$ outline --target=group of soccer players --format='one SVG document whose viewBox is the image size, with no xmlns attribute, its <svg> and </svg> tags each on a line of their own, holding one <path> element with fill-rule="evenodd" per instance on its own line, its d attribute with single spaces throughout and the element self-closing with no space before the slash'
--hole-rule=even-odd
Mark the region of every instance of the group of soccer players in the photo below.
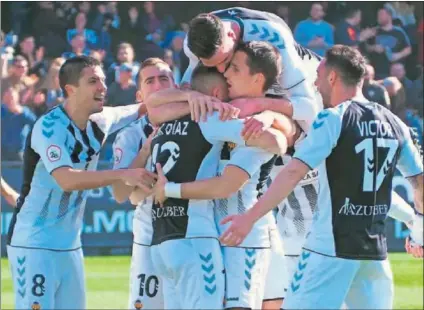
<svg viewBox="0 0 424 310">
<path fill-rule="evenodd" d="M 85 308 L 85 288 L 80 234 L 87 189 L 112 185 L 115 198 L 119 203 L 128 199 L 137 206 L 133 224 L 134 238 L 130 277 L 129 309 L 278 309 L 282 306 L 289 309 L 310 308 L 387 308 L 392 307 L 393 287 L 384 232 L 386 215 L 401 219 L 411 226 L 412 238 L 407 250 L 417 257 L 422 257 L 423 163 L 407 127 L 389 111 L 363 99 L 360 88 L 365 72 L 365 61 L 358 51 L 338 45 L 328 51 L 324 60 L 296 44 L 287 25 L 273 14 L 240 8 L 231 8 L 194 17 L 185 44 L 185 52 L 190 58 L 190 66 L 183 78 L 185 91 L 174 84 L 170 67 L 162 59 L 152 58 L 143 61 L 139 74 L 137 100 L 143 104 L 114 108 L 103 108 L 105 89 L 104 76 L 99 63 L 87 56 L 69 59 L 60 70 L 60 83 L 67 97 L 66 103 L 48 112 L 37 121 L 28 139 L 24 159 L 24 182 L 9 234 L 8 254 L 12 270 L 17 308 L 38 307 L 52 309 L 69 307 Z M 414 187 L 416 215 L 399 197 L 392 198 L 392 178 L 397 165 Z M 99 152 L 108 135 L 122 128 L 114 143 L 114 170 L 95 171 Z"/>
</svg>

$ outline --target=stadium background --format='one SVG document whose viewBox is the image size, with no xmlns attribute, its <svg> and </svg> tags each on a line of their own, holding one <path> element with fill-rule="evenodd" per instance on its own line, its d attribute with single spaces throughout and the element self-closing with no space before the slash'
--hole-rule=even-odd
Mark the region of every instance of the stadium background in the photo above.
<svg viewBox="0 0 424 310">
<path fill-rule="evenodd" d="M 61 57 L 65 59 L 77 53 L 90 54 L 102 60 L 110 91 L 109 98 L 118 98 L 122 93 L 125 98 L 134 97 L 134 74 L 130 74 L 128 82 L 124 82 L 125 76 L 120 70 L 122 60 L 117 58 L 120 43 L 129 42 L 134 49 L 134 60 L 124 59 L 131 72 L 136 72 L 137 64 L 147 57 L 155 56 L 165 58 L 174 71 L 174 76 L 178 81 L 188 64 L 180 45 L 187 29 L 187 22 L 198 13 L 235 6 L 247 7 L 277 13 L 295 30 L 299 22 L 308 18 L 312 2 L 225 2 L 83 2 L 1 2 L 1 29 L 4 36 L 0 48 L 1 53 L 2 147 L 2 177 L 15 188 L 19 190 L 22 179 L 22 167 L 19 146 L 23 144 L 28 125 L 47 109 L 63 101 L 62 94 L 53 83 L 47 83 L 56 58 Z M 125 308 L 128 292 L 129 255 L 131 251 L 133 207 L 126 203 L 119 205 L 113 200 L 110 187 L 91 191 L 87 203 L 84 227 L 82 236 L 85 256 L 94 256 L 87 259 L 88 302 L 89 308 Z M 389 3 L 396 18 L 394 22 L 403 27 L 412 44 L 412 53 L 404 62 L 406 77 L 379 77 L 385 81 L 397 81 L 399 86 L 392 90 L 387 86 L 394 111 L 418 131 L 420 142 L 423 136 L 422 93 L 422 2 L 411 2 L 408 9 L 398 3 Z M 403 254 L 392 254 L 391 259 L 395 274 L 397 308 L 423 308 L 423 275 L 422 260 L 414 260 Z M 377 10 L 388 3 L 382 2 L 340 2 L 319 2 L 325 12 L 324 20 L 330 24 L 334 33 L 343 21 L 343 17 L 350 8 L 359 8 L 362 13 L 361 29 L 377 26 Z M 2 308 L 11 308 L 13 304 L 12 291 L 5 249 L 7 231 L 10 223 L 12 208 L 2 199 L 1 221 L 2 291 L 1 302 Z M 399 222 L 390 220 L 387 233 L 390 252 L 403 252 L 404 239 L 409 231 Z M 18 98 L 16 103 L 25 107 L 25 116 L 18 122 L 9 117 L 10 99 L 5 96 L 9 88 L 17 90 Z M 395 180 L 396 191 L 408 202 L 412 204 L 412 191 L 406 180 L 398 175 Z M 101 170 L 110 167 L 112 158 L 110 147 L 114 137 L 110 138 L 102 154 Z M 86 18 L 85 42 L 74 42 L 76 24 L 81 23 L 82 15 Z M 16 55 L 23 55 L 28 63 L 28 71 L 21 76 L 17 75 Z M 118 298 L 111 298 L 108 293 L 118 294 Z M 385 87 L 391 83 L 382 83 Z"/>
</svg>

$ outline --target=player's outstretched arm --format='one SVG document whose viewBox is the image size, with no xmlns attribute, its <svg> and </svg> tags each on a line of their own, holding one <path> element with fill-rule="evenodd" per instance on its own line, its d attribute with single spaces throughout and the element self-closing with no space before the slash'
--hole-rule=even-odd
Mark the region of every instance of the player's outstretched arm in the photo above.
<svg viewBox="0 0 424 310">
<path fill-rule="evenodd" d="M 56 181 L 63 190 L 68 192 L 98 188 L 111 185 L 117 181 L 122 181 L 131 186 L 151 186 L 151 180 L 156 177 L 154 174 L 142 168 L 136 169 L 109 170 L 101 171 L 89 171 L 72 169 L 71 167 L 61 167 L 54 170 L 52 174 Z"/>
<path fill-rule="evenodd" d="M 292 159 L 289 164 L 282 169 L 267 191 L 259 200 L 254 207 L 248 210 L 245 214 L 236 216 L 227 216 L 220 224 L 231 222 L 231 226 L 226 230 L 220 238 L 220 241 L 224 244 L 230 246 L 236 246 L 243 242 L 244 239 L 253 227 L 254 223 L 270 211 L 291 193 L 299 181 L 301 181 L 310 169 L 305 163 L 297 159 Z"/>
<path fill-rule="evenodd" d="M 19 195 L 2 177 L 1 179 L 1 195 L 5 198 L 9 205 L 16 207 L 17 205 L 17 200 L 19 196 Z"/>
<path fill-rule="evenodd" d="M 250 177 L 248 173 L 239 167 L 233 166 L 227 166 L 221 176 L 179 184 L 173 183 L 168 181 L 163 172 L 160 164 L 157 164 L 158 179 L 154 187 L 154 192 L 153 194 L 157 202 L 162 203 L 168 198 L 189 199 L 199 199 L 203 200 L 210 199 L 220 199 L 227 198 L 240 189 L 247 182 Z"/>
<path fill-rule="evenodd" d="M 423 204 L 424 188 L 423 177 L 423 173 L 407 178 L 411 185 L 412 185 L 414 192 L 414 202 L 415 208 L 419 213 L 423 214 L 424 212 Z"/>
</svg>

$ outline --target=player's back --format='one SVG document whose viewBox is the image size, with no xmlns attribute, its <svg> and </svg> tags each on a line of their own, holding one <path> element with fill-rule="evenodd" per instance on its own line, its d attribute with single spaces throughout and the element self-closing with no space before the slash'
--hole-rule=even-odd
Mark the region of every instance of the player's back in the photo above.
<svg viewBox="0 0 424 310">
<path fill-rule="evenodd" d="M 130 106 L 117 110 L 105 108 L 103 112 L 91 115 L 85 130 L 80 130 L 67 114 L 64 108 L 61 104 L 38 119 L 27 138 L 24 154 L 23 171 L 24 176 L 20 195 L 9 232 L 9 243 L 13 246 L 54 249 L 59 250 L 69 250 L 81 247 L 80 234 L 86 199 L 88 191 L 64 191 L 59 185 L 51 174 L 58 168 L 67 167 L 79 170 L 96 170 L 101 148 L 109 133 L 121 128 L 135 118 L 139 109 L 135 106 Z M 118 114 L 122 115 L 121 119 Z"/>
<path fill-rule="evenodd" d="M 328 120 L 328 125 L 334 127 L 334 135 L 338 137 L 331 153 L 320 168 L 320 188 L 317 211 L 314 217 L 314 222 L 305 247 L 325 254 L 352 259 L 385 259 L 387 252 L 387 248 L 385 232 L 385 221 L 391 202 L 392 180 L 402 148 L 409 134 L 407 128 L 395 115 L 385 108 L 375 103 L 365 102 L 347 101 L 336 108 L 325 110 L 319 115 L 313 126 L 316 130 Z"/>
<path fill-rule="evenodd" d="M 222 144 L 213 145 L 206 140 L 198 123 L 192 121 L 189 114 L 177 120 L 166 122 L 161 125 L 157 134 L 152 141 L 152 158 L 153 164 L 160 163 L 169 182 L 182 183 L 213 177 L 217 173 L 219 154 Z M 163 208 L 154 203 L 152 213 L 154 231 L 152 245 L 158 244 L 167 240 L 185 238 L 192 235 L 209 237 L 217 235 L 213 217 L 213 205 L 211 201 L 168 198 L 164 203 Z"/>
<path fill-rule="evenodd" d="M 204 122 L 197 123 L 191 120 L 190 114 L 179 119 L 162 124 L 157 134 L 152 141 L 152 162 L 161 164 L 164 173 L 169 182 L 182 183 L 215 177 L 218 171 L 218 166 L 221 152 L 224 142 L 229 141 L 241 145 L 245 144 L 241 134 L 244 125 L 243 120 L 237 119 L 222 122 L 219 118 L 219 113 L 215 112 Z M 167 240 L 194 237 L 217 237 L 218 235 L 214 219 L 213 200 L 192 200 L 169 198 L 164 203 L 164 208 L 154 205 L 152 213 L 154 232 L 152 246 Z"/>
</svg>

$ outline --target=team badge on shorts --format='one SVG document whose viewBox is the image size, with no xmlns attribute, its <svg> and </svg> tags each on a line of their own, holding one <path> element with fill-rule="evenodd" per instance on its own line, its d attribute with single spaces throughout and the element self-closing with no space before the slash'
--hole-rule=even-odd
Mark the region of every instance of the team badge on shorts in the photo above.
<svg viewBox="0 0 424 310">
<path fill-rule="evenodd" d="M 136 300 L 134 304 L 135 309 L 142 309 L 143 307 L 143 305 L 140 300 Z"/>
<path fill-rule="evenodd" d="M 40 310 L 41 308 L 41 307 L 39 303 L 35 301 L 35 303 L 34 301 L 31 307 L 32 310 Z"/>
</svg>

